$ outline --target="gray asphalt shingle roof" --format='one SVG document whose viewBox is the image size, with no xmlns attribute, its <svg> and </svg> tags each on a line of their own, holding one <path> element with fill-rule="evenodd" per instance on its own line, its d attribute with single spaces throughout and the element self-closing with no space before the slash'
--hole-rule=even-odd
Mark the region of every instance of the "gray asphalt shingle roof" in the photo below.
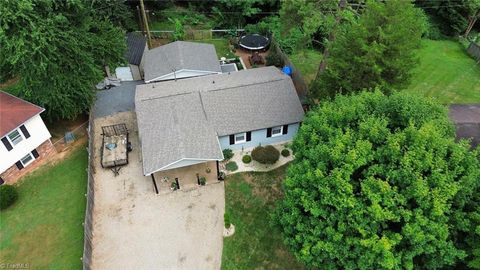
<svg viewBox="0 0 480 270">
<path fill-rule="evenodd" d="M 139 131 L 142 144 L 142 150 L 144 166 L 144 173 L 148 174 L 182 158 L 221 159 L 221 151 L 217 137 L 242 132 L 250 131 L 302 121 L 304 113 L 293 84 L 291 78 L 285 75 L 275 67 L 267 67 L 240 71 L 228 74 L 223 74 L 141 85 L 137 85 L 135 101 Z"/>
<path fill-rule="evenodd" d="M 144 77 L 145 81 L 149 81 L 162 76 L 172 73 L 173 70 L 178 71 L 184 69 L 217 72 L 221 72 L 220 64 L 218 60 L 215 48 L 212 44 L 198 43 L 194 42 L 176 41 L 147 51 L 145 56 Z"/>
<path fill-rule="evenodd" d="M 144 51 L 146 47 L 146 39 L 142 34 L 138 33 L 130 32 L 132 33 L 127 33 L 127 50 L 125 53 L 125 57 L 127 60 L 129 64 L 136 65 L 140 65 Z"/>
</svg>

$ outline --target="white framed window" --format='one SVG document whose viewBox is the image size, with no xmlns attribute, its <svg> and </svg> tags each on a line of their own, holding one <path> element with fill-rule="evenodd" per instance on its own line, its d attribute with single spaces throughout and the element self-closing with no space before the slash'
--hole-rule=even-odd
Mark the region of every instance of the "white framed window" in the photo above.
<svg viewBox="0 0 480 270">
<path fill-rule="evenodd" d="M 8 134 L 7 137 L 12 145 L 16 145 L 22 141 L 24 139 L 22 135 L 18 129 L 16 129 Z"/>
<path fill-rule="evenodd" d="M 237 144 L 246 142 L 246 133 L 237 133 L 239 134 L 235 134 L 234 137 L 235 140 L 234 143 Z"/>
<path fill-rule="evenodd" d="M 276 126 L 278 127 L 273 127 L 272 130 L 271 136 L 274 137 L 282 135 L 283 131 L 283 126 Z"/>
<path fill-rule="evenodd" d="M 35 159 L 33 155 L 30 153 L 27 154 L 27 155 L 20 159 L 21 162 L 24 167 L 25 167 L 29 164 Z"/>
</svg>

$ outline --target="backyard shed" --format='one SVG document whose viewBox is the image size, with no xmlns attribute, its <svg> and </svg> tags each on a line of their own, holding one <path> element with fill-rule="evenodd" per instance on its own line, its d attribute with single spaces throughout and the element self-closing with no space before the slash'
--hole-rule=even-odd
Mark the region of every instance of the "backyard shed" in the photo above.
<svg viewBox="0 0 480 270">
<path fill-rule="evenodd" d="M 215 74 L 219 74 L 222 72 L 215 48 L 212 44 L 198 43 L 194 42 L 176 41 L 153 49 L 147 52 L 145 56 L 145 65 L 144 69 L 145 73 L 144 79 L 146 83 L 200 76 Z"/>
</svg>

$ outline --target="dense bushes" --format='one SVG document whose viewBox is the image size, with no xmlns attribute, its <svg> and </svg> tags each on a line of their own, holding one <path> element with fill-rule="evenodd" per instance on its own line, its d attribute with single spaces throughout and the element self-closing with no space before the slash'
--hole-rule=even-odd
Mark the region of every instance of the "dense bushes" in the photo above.
<svg viewBox="0 0 480 270">
<path fill-rule="evenodd" d="M 221 152 L 223 152 L 224 160 L 228 160 L 231 159 L 234 155 L 232 150 L 230 149 L 225 149 Z"/>
<path fill-rule="evenodd" d="M 256 147 L 252 152 L 252 158 L 260 163 L 265 164 L 273 164 L 278 161 L 280 154 L 278 150 L 274 147 L 270 145 L 269 145 L 265 147 L 260 146 Z"/>
<path fill-rule="evenodd" d="M 290 156 L 290 151 L 288 149 L 284 149 L 281 151 L 281 155 L 284 157 L 286 157 Z"/>
<path fill-rule="evenodd" d="M 480 195 L 480 156 L 478 151 L 470 151 L 467 142 L 455 143 L 455 130 L 449 119 L 447 108 L 421 96 L 399 92 L 389 96 L 376 92 L 364 92 L 358 95 L 339 96 L 332 102 L 325 101 L 307 114 L 293 142 L 294 160 L 289 166 L 284 184 L 284 197 L 280 203 L 275 216 L 280 226 L 285 241 L 297 258 L 309 267 L 326 269 L 467 269 L 461 266 L 467 263 L 472 267 L 479 261 Z"/>
<path fill-rule="evenodd" d="M 250 155 L 246 155 L 242 157 L 242 159 L 243 163 L 247 164 L 251 162 L 252 159 Z"/>
<path fill-rule="evenodd" d="M 238 165 L 235 163 L 237 162 L 231 161 L 229 162 L 225 165 L 225 166 L 228 171 L 236 171 L 238 169 Z"/>
<path fill-rule="evenodd" d="M 280 55 L 278 52 L 278 51 L 275 44 L 272 44 L 268 54 L 266 57 L 266 65 L 269 66 L 283 67 L 284 64 Z"/>
<path fill-rule="evenodd" d="M 0 209 L 5 209 L 10 206 L 16 201 L 18 197 L 18 193 L 15 187 L 16 186 L 8 185 L 3 185 L 1 186 L 0 187 Z"/>
</svg>

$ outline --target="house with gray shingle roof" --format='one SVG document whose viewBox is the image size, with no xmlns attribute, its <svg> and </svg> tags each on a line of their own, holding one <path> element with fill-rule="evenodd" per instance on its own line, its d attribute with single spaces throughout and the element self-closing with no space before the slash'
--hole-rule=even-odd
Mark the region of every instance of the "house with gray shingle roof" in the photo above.
<svg viewBox="0 0 480 270">
<path fill-rule="evenodd" d="M 223 160 L 222 149 L 245 149 L 257 146 L 285 142 L 291 140 L 296 133 L 304 116 L 304 112 L 291 78 L 274 67 L 265 67 L 236 72 L 157 83 L 138 85 L 136 89 L 135 104 L 138 128 L 142 152 L 143 172 L 146 176 L 161 172 L 202 163 L 217 161 L 217 174 L 218 172 L 218 161 Z"/>
<path fill-rule="evenodd" d="M 214 45 L 209 44 L 192 42 L 177 41 L 149 50 L 145 55 L 144 78 L 145 83 L 149 83 L 170 80 L 215 74 L 219 74 L 222 72 Z"/>
</svg>

